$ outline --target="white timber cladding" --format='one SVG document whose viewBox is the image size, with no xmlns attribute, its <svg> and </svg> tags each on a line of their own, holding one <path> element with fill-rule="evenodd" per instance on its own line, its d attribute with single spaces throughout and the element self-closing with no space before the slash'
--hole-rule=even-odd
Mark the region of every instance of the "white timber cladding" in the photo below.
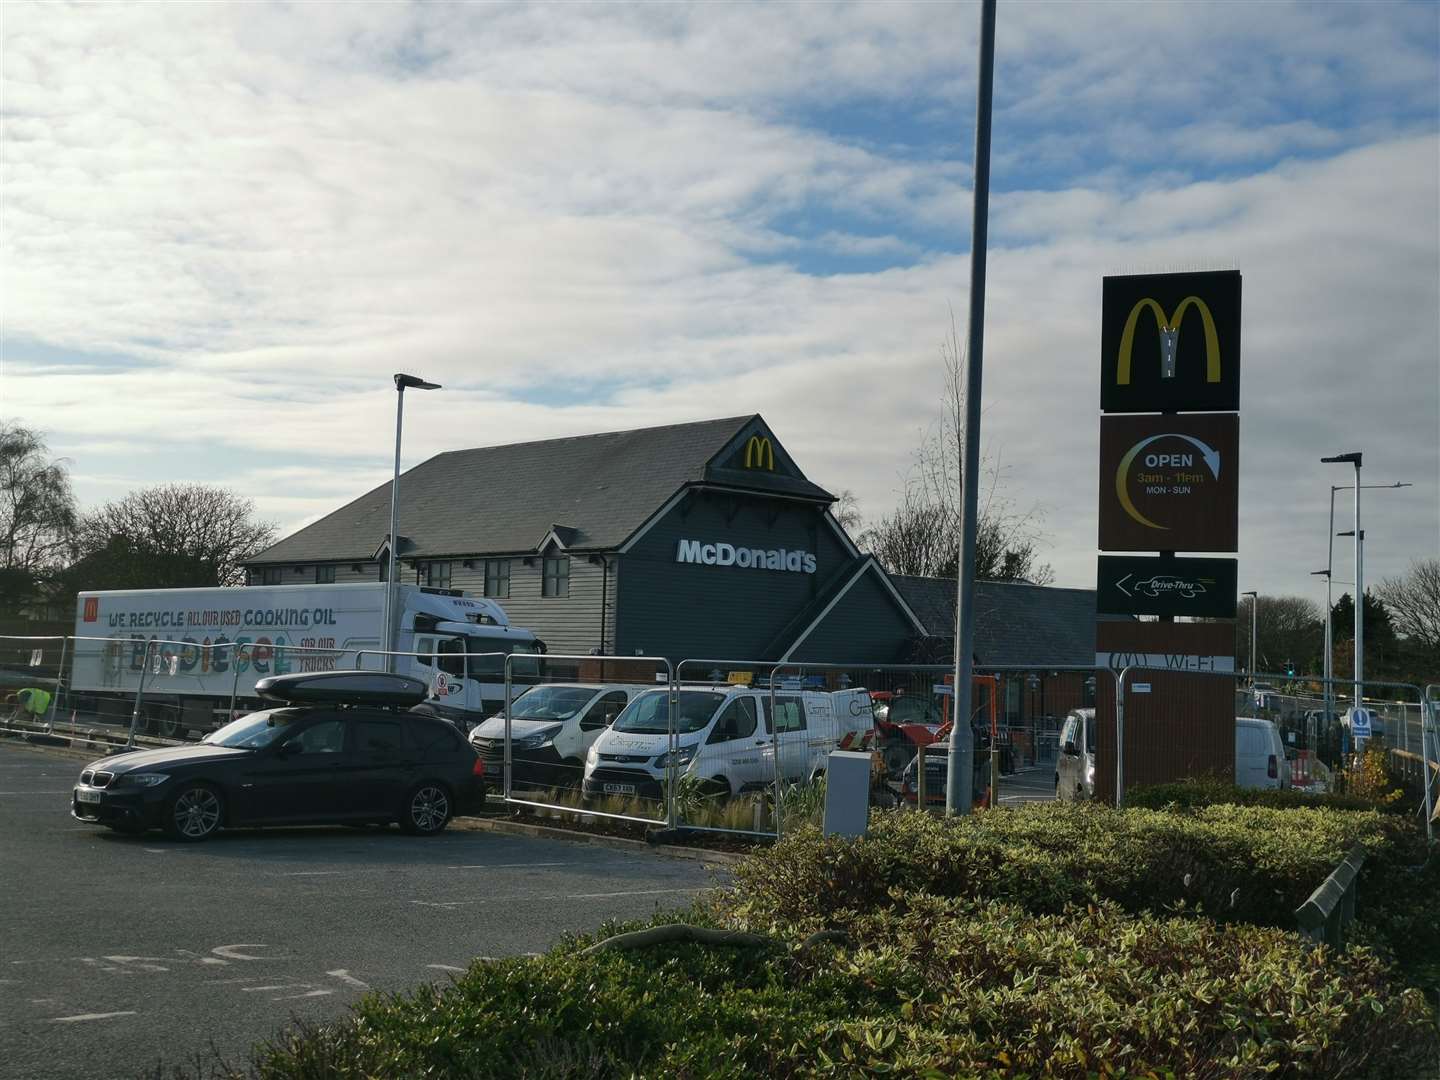
<svg viewBox="0 0 1440 1080">
<path fill-rule="evenodd" d="M 612 558 L 608 591 L 602 580 L 603 566 L 591 562 L 588 554 L 570 554 L 569 597 L 542 597 L 543 558 L 538 554 L 530 557 L 531 566 L 525 564 L 525 557 L 515 556 L 510 559 L 510 596 L 495 598 L 508 614 L 512 625 L 528 629 L 544 641 L 551 654 L 587 655 L 601 645 L 602 595 L 605 599 L 604 624 L 604 642 L 608 650 L 614 649 L 615 572 Z M 484 595 L 485 571 L 483 557 L 472 557 L 472 568 L 465 568 L 461 559 L 453 560 L 451 587 L 476 596 Z"/>
<path fill-rule="evenodd" d="M 543 556 L 528 556 L 532 565 L 525 565 L 526 556 L 510 556 L 510 595 L 495 598 L 508 614 L 512 625 L 528 629 L 545 642 L 550 653 L 587 655 L 602 645 L 602 600 L 605 648 L 613 653 L 615 645 L 615 621 L 618 560 L 609 556 L 609 585 L 603 579 L 604 566 L 591 562 L 588 554 L 570 555 L 568 598 L 542 596 Z M 467 569 L 465 559 L 441 560 L 451 562 L 450 588 L 475 596 L 485 596 L 485 557 L 473 556 Z M 379 564 L 370 562 L 357 564 L 361 568 L 353 572 L 349 563 L 335 564 L 335 583 L 379 580 Z M 314 564 L 283 566 L 280 584 L 299 584 L 314 581 Z M 398 570 L 399 581 L 409 584 L 417 584 L 416 571 L 410 563 L 402 562 Z M 258 574 L 252 573 L 252 583 L 258 584 Z"/>
</svg>

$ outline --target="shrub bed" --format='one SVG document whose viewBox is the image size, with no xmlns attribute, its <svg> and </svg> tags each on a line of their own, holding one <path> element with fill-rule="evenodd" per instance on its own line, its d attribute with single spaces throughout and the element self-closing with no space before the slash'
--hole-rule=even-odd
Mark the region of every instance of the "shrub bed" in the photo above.
<svg viewBox="0 0 1440 1080">
<path fill-rule="evenodd" d="M 1250 1077 L 1375 1078 L 1428 1075 L 1437 1058 L 1432 1022 L 1418 992 L 1396 989 L 1379 960 L 1365 952 L 1309 952 L 1291 935 L 1259 927 L 1223 926 L 1201 919 L 1127 914 L 1109 902 L 1039 918 L 1013 905 L 916 896 L 904 909 L 853 914 L 841 921 L 853 941 L 797 950 L 794 936 L 755 950 L 672 944 L 585 957 L 565 946 L 540 959 L 480 963 L 450 987 L 364 1000 L 347 1023 L 289 1036 L 258 1053 L 252 1071 L 261 1077 L 769 1077 L 866 1075 L 1246 1078 Z"/>
<path fill-rule="evenodd" d="M 1355 842 L 1364 844 L 1383 885 L 1405 899 L 1364 925 L 1363 935 L 1383 948 L 1434 923 L 1422 892 L 1440 885 L 1433 863 L 1417 874 L 1403 859 L 1404 822 L 1374 813 L 1204 805 L 1184 812 L 1054 805 L 977 815 L 957 822 L 906 812 L 877 815 L 869 838 L 850 843 L 803 830 L 739 866 L 734 884 L 698 900 L 683 917 L 694 924 L 763 933 L 767 942 L 751 949 L 674 943 L 580 955 L 585 938 L 570 939 L 541 958 L 478 963 L 451 985 L 365 998 L 344 1023 L 295 1030 L 260 1048 L 247 1070 L 211 1069 L 213 1075 L 277 1078 L 899 1076 L 1234 1078 L 1407 1078 L 1440 1074 L 1440 1039 L 1423 994 L 1405 985 L 1382 951 L 1312 949 L 1293 932 L 1292 911 Z M 840 933 L 842 940 L 802 945 L 818 929 Z"/>
<path fill-rule="evenodd" d="M 1226 780 L 1208 777 L 1199 777 L 1139 788 L 1126 793 L 1126 805 L 1133 807 L 1157 809 L 1176 808 L 1183 810 L 1215 805 L 1257 806 L 1281 809 L 1380 811 L 1396 814 L 1411 813 L 1414 808 L 1395 799 L 1383 800 L 1347 793 L 1306 794 L 1292 789 L 1243 789 Z"/>
<path fill-rule="evenodd" d="M 1215 918 L 1294 929 L 1293 912 L 1357 841 L 1377 852 L 1389 843 L 1384 820 L 1376 813 L 1310 813 L 1235 806 L 1202 807 L 1185 814 L 1139 809 L 1120 812 L 1089 804 L 1034 804 L 1001 813 L 981 813 L 959 823 L 913 813 L 877 815 L 867 838 L 855 844 L 802 829 L 773 852 L 746 860 L 736 871 L 737 902 L 761 922 L 804 910 L 818 926 L 834 912 L 905 904 L 913 893 L 1010 900 L 1037 914 L 1055 913 L 1067 905 L 1108 898 L 1130 911 L 1193 910 Z"/>
</svg>

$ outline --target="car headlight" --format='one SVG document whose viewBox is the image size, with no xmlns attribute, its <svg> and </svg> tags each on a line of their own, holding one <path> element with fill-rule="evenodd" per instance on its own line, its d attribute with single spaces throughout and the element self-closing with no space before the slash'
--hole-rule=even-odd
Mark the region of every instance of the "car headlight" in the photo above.
<svg viewBox="0 0 1440 1080">
<path fill-rule="evenodd" d="M 695 746 L 689 746 L 670 753 L 661 754 L 655 758 L 654 763 L 656 768 L 682 767 L 688 764 L 693 760 L 696 750 Z"/>
<path fill-rule="evenodd" d="M 166 782 L 170 777 L 166 774 L 121 774 L 117 779 L 117 786 L 153 787 Z"/>
<path fill-rule="evenodd" d="M 599 758 L 598 744 L 592 744 L 587 752 L 586 759 L 587 766 L 592 767 L 598 764 Z"/>
<path fill-rule="evenodd" d="M 512 743 L 513 748 L 524 749 L 536 749 L 551 745 L 561 729 L 556 727 L 520 738 L 515 738 Z"/>
</svg>

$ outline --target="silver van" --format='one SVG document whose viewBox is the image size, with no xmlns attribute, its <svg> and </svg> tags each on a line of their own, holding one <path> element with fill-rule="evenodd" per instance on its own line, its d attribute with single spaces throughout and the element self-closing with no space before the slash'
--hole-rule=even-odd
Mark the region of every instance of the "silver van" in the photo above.
<svg viewBox="0 0 1440 1080">
<path fill-rule="evenodd" d="M 1095 749 L 1096 745 L 1096 710 L 1092 707 L 1071 710 L 1066 718 L 1059 737 L 1060 749 L 1056 770 L 1056 798 L 1063 801 L 1082 801 L 1094 798 Z"/>
</svg>

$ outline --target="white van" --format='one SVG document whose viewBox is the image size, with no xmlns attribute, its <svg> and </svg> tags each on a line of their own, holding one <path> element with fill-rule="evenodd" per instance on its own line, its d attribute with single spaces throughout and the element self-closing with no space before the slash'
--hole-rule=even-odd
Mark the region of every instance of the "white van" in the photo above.
<svg viewBox="0 0 1440 1080">
<path fill-rule="evenodd" d="M 675 718 L 677 775 L 697 776 L 713 793 L 723 796 L 762 789 L 774 782 L 777 767 L 783 779 L 801 781 L 824 771 L 827 756 L 831 750 L 868 748 L 873 741 L 873 713 L 869 692 L 863 688 L 838 691 L 775 691 L 773 716 L 770 690 L 721 684 L 679 689 Z M 586 797 L 618 795 L 660 799 L 671 764 L 669 690 L 653 689 L 636 697 L 591 747 L 586 762 L 583 792 Z"/>
<path fill-rule="evenodd" d="M 1240 788 L 1277 789 L 1288 786 L 1289 775 L 1284 746 L 1278 727 L 1273 721 L 1257 718 L 1237 717 L 1235 731 L 1235 783 Z"/>
<path fill-rule="evenodd" d="M 1092 708 L 1072 709 L 1067 716 L 1059 738 L 1059 755 L 1056 767 L 1056 798 L 1063 801 L 1084 801 L 1094 798 L 1094 783 L 1096 736 L 1096 710 Z"/>
<path fill-rule="evenodd" d="M 512 787 L 564 787 L 580 785 L 589 748 L 637 695 L 654 687 L 643 684 L 624 685 L 580 683 L 536 685 L 517 695 L 511 703 L 511 753 Z M 503 789 L 505 715 L 503 711 L 476 725 L 470 732 L 469 742 L 484 763 L 488 787 Z"/>
</svg>

